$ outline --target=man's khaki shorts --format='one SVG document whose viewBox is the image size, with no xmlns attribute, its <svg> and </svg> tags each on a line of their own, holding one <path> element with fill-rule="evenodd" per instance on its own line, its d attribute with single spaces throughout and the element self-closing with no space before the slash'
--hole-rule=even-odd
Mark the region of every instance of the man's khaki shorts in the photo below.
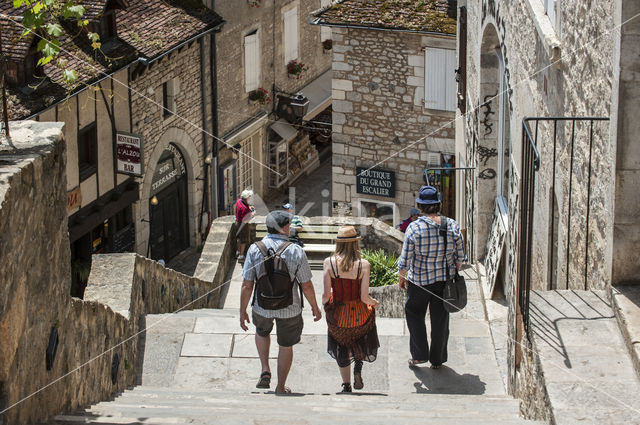
<svg viewBox="0 0 640 425">
<path fill-rule="evenodd" d="M 277 344 L 283 347 L 290 347 L 300 342 L 303 325 L 303 320 L 301 314 L 294 317 L 285 319 L 277 318 L 265 318 L 252 311 L 252 316 L 253 322 L 256 328 L 256 333 L 260 336 L 264 337 L 269 336 L 273 328 L 275 319 L 276 324 Z"/>
</svg>

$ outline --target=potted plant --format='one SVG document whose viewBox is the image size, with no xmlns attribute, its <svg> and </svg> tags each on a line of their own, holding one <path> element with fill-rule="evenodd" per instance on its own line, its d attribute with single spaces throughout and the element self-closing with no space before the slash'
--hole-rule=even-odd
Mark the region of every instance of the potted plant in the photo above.
<svg viewBox="0 0 640 425">
<path fill-rule="evenodd" d="M 322 44 L 324 52 L 327 52 L 332 50 L 332 41 L 331 39 L 327 39 L 323 41 L 322 40 Z"/>
<path fill-rule="evenodd" d="M 248 98 L 250 103 L 253 104 L 257 103 L 264 104 L 268 104 L 272 101 L 267 90 L 263 88 L 259 88 L 250 92 Z"/>
<path fill-rule="evenodd" d="M 309 69 L 310 68 L 303 63 L 299 62 L 295 60 L 291 60 L 287 65 L 287 72 L 289 77 L 298 79 L 301 78 L 303 72 Z"/>
<path fill-rule="evenodd" d="M 256 7 L 256 8 L 260 7 L 260 4 L 262 0 L 247 0 L 248 3 L 250 7 Z"/>
</svg>

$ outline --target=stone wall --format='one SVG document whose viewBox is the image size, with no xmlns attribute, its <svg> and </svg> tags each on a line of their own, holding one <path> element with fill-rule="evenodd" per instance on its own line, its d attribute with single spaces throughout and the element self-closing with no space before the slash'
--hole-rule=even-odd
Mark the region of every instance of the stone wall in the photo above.
<svg viewBox="0 0 640 425">
<path fill-rule="evenodd" d="M 422 184 L 422 172 L 428 161 L 428 152 L 454 154 L 454 113 L 424 108 L 424 46 L 455 49 L 455 39 L 445 37 L 437 38 L 402 32 L 333 28 L 333 144 L 333 183 L 332 190 L 334 214 L 348 211 L 350 206 L 356 216 L 357 200 L 363 198 L 397 203 L 400 217 L 408 216 L 409 209 L 415 206 L 416 193 Z M 395 198 L 356 194 L 356 166 L 380 168 L 395 171 Z"/>
<path fill-rule="evenodd" d="M 95 256 L 84 301 L 70 297 L 70 256 L 66 209 L 65 147 L 61 134 L 63 124 L 22 122 L 11 125 L 12 144 L 0 143 L 0 255 L 4 265 L 0 270 L 0 391 L 0 405 L 8 408 L 0 422 L 11 424 L 28 424 L 42 421 L 55 414 L 109 398 L 112 394 L 136 383 L 138 358 L 138 337 L 145 313 L 164 313 L 186 308 L 219 307 L 221 281 L 216 275 L 209 281 L 183 275 L 133 253 Z M 47 371 L 46 351 L 53 328 L 57 331 L 57 348 Z M 203 271 L 200 276 L 205 279 L 213 274 Z"/>
<path fill-rule="evenodd" d="M 139 219 L 149 220 L 149 203 L 152 179 L 159 159 L 165 149 L 172 143 L 176 145 L 185 159 L 187 176 L 189 241 L 191 246 L 201 244 L 203 236 L 199 213 L 203 200 L 204 180 L 196 180 L 205 178 L 204 160 L 205 138 L 202 127 L 211 133 L 211 116 L 207 116 L 207 121 L 203 123 L 203 106 L 208 107 L 211 102 L 209 58 L 210 50 L 210 37 L 206 36 L 170 53 L 143 69 L 141 73 L 130 79 L 132 133 L 143 136 L 143 158 L 144 174 L 140 190 L 140 198 L 133 213 L 136 220 L 136 252 L 146 254 L 150 226 Z M 172 82 L 175 89 L 175 114 L 164 116 L 163 103 L 163 86 L 164 82 Z M 205 93 L 203 98 L 202 88 L 201 63 L 204 68 Z"/>
<path fill-rule="evenodd" d="M 520 188 L 525 182 L 522 160 L 522 121 L 524 117 L 575 116 L 614 116 L 612 101 L 616 50 L 615 11 L 614 0 L 605 0 L 593 5 L 560 2 L 561 31 L 555 28 L 544 11 L 542 2 L 534 0 L 519 0 L 514 3 L 500 0 L 484 0 L 477 2 L 458 2 L 468 10 L 465 131 L 456 136 L 464 141 L 467 166 L 476 167 L 476 179 L 466 182 L 466 195 L 471 197 L 465 216 L 476 258 L 483 257 L 496 203 L 500 204 L 508 218 L 504 254 L 495 260 L 506 259 L 507 263 L 500 265 L 506 272 L 496 285 L 503 286 L 509 308 L 509 333 L 513 338 L 516 332 L 517 276 L 524 271 L 518 271 L 518 248 L 523 235 L 518 235 L 520 209 L 522 204 Z M 611 283 L 611 244 L 614 183 L 612 176 L 614 149 L 607 122 L 595 123 L 593 145 L 589 147 L 590 124 L 576 124 L 575 145 L 571 146 L 571 124 L 558 124 L 557 143 L 554 150 L 553 124 L 544 122 L 532 127 L 540 157 L 540 168 L 535 174 L 531 263 L 533 289 L 562 288 L 601 288 Z M 531 398 L 536 378 L 534 367 L 526 366 L 516 379 L 514 344 L 509 344 L 509 392 Z M 511 144 L 503 151 L 498 137 L 500 105 L 504 105 L 506 140 Z M 510 164 L 509 181 L 500 194 L 500 163 Z M 504 69 L 504 95 L 500 93 L 501 68 Z M 588 179 L 589 155 L 592 159 L 591 184 Z M 569 173 L 572 162 L 574 173 L 572 178 Z M 591 207 L 587 223 L 587 204 Z"/>
</svg>

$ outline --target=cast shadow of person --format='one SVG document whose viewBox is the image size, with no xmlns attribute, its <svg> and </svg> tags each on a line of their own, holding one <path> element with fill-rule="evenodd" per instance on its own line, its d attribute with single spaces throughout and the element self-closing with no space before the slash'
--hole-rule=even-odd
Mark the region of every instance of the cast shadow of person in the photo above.
<svg viewBox="0 0 640 425">
<path fill-rule="evenodd" d="M 417 367 L 412 369 L 419 382 L 414 383 L 417 393 L 434 394 L 450 394 L 479 395 L 484 394 L 486 390 L 486 384 L 476 375 L 466 373 L 461 375 L 445 365 L 439 369 L 435 370 L 428 367 Z"/>
</svg>

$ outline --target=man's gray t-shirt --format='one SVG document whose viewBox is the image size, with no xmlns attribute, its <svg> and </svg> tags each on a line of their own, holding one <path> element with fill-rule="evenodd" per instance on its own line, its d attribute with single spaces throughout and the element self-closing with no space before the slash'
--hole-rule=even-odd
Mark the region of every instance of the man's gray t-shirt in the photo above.
<svg viewBox="0 0 640 425">
<path fill-rule="evenodd" d="M 282 257 L 285 261 L 292 279 L 296 280 L 298 285 L 304 282 L 310 281 L 312 277 L 311 270 L 305 253 L 299 245 L 292 244 L 282 253 Z M 302 309 L 301 306 L 300 293 L 296 285 L 293 291 L 293 304 L 282 309 L 276 310 L 267 310 L 257 305 L 257 300 L 252 306 L 253 312 L 265 318 L 291 318 L 301 314 Z M 261 269 L 263 260 L 263 255 L 255 244 L 252 244 L 247 252 L 243 270 L 243 278 L 255 282 L 257 276 Z M 288 241 L 288 238 L 280 234 L 267 234 L 262 240 L 268 250 L 275 253 L 282 243 Z"/>
</svg>

